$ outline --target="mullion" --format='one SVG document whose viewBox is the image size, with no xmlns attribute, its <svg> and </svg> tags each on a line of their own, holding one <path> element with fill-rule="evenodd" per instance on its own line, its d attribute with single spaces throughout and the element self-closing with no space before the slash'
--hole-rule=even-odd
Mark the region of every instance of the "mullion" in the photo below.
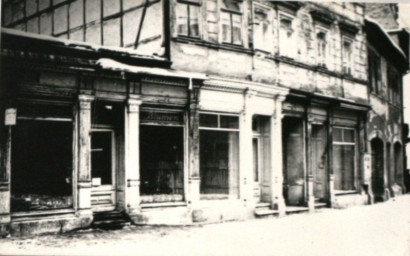
<svg viewBox="0 0 410 256">
<path fill-rule="evenodd" d="M 188 31 L 188 36 L 191 36 L 191 31 L 190 24 L 191 26 L 190 21 L 190 5 L 188 4 L 186 4 L 187 8 L 187 21 L 188 29 L 187 33 Z"/>
</svg>

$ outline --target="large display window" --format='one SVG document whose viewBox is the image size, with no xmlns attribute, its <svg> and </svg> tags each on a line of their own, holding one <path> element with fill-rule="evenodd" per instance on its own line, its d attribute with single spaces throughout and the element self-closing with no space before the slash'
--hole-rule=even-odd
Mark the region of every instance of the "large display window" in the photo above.
<svg viewBox="0 0 410 256">
<path fill-rule="evenodd" d="M 200 189 L 201 199 L 217 199 L 238 198 L 239 192 L 239 117 L 234 115 L 208 114 L 204 113 L 200 115 L 200 172 L 201 182 Z"/>
</svg>

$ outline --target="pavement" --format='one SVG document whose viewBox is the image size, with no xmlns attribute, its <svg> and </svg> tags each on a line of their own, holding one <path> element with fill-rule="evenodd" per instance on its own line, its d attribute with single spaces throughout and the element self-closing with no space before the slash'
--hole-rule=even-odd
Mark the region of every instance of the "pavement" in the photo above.
<svg viewBox="0 0 410 256">
<path fill-rule="evenodd" d="M 165 255 L 169 256 L 174 255 L 268 255 L 329 255 L 336 256 L 340 255 L 405 256 L 410 256 L 410 194 L 391 199 L 387 202 L 368 206 L 359 206 L 341 210 L 331 209 L 321 209 L 313 214 L 306 213 L 292 215 L 280 218 L 255 219 L 246 221 L 185 227 L 168 227 L 160 226 L 154 227 L 129 225 L 120 230 L 103 230 L 95 229 L 83 230 L 60 235 L 48 235 L 31 238 L 8 238 L 0 240 L 0 254 L 5 255 Z"/>
</svg>

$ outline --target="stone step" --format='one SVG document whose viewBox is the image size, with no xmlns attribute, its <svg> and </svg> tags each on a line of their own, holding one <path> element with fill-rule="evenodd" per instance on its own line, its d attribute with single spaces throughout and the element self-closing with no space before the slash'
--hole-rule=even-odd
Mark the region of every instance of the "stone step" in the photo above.
<svg viewBox="0 0 410 256">
<path fill-rule="evenodd" d="M 270 209 L 262 208 L 260 209 L 255 209 L 254 213 L 256 217 L 272 216 L 275 215 L 279 214 L 279 211 Z"/>
<path fill-rule="evenodd" d="M 320 202 L 315 202 L 315 207 L 316 209 L 320 208 L 324 208 L 328 207 L 327 204 L 328 203 Z"/>
<path fill-rule="evenodd" d="M 129 223 L 130 223 L 130 221 L 128 217 L 125 213 L 116 211 L 112 211 L 108 212 L 99 212 L 94 214 L 94 218 L 92 226 L 95 228 L 108 229 L 118 229 Z"/>
<path fill-rule="evenodd" d="M 286 208 L 286 212 L 287 214 L 300 213 L 309 211 L 309 208 L 308 207 L 292 206 L 287 206 Z"/>
</svg>

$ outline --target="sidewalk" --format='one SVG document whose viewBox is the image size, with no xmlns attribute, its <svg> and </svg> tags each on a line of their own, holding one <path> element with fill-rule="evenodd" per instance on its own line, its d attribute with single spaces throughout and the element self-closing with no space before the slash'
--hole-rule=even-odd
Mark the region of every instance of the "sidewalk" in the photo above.
<svg viewBox="0 0 410 256">
<path fill-rule="evenodd" d="M 385 203 L 368 206 L 355 207 L 344 210 L 323 209 L 319 212 L 314 214 L 299 214 L 285 217 L 207 225 L 200 227 L 145 227 L 127 226 L 121 230 L 104 231 L 100 230 L 87 230 L 56 236 L 42 236 L 27 239 L 9 238 L 0 240 L 0 254 L 17 255 L 165 255 L 301 255 L 351 255 L 410 256 L 410 194 L 390 200 Z"/>
</svg>

